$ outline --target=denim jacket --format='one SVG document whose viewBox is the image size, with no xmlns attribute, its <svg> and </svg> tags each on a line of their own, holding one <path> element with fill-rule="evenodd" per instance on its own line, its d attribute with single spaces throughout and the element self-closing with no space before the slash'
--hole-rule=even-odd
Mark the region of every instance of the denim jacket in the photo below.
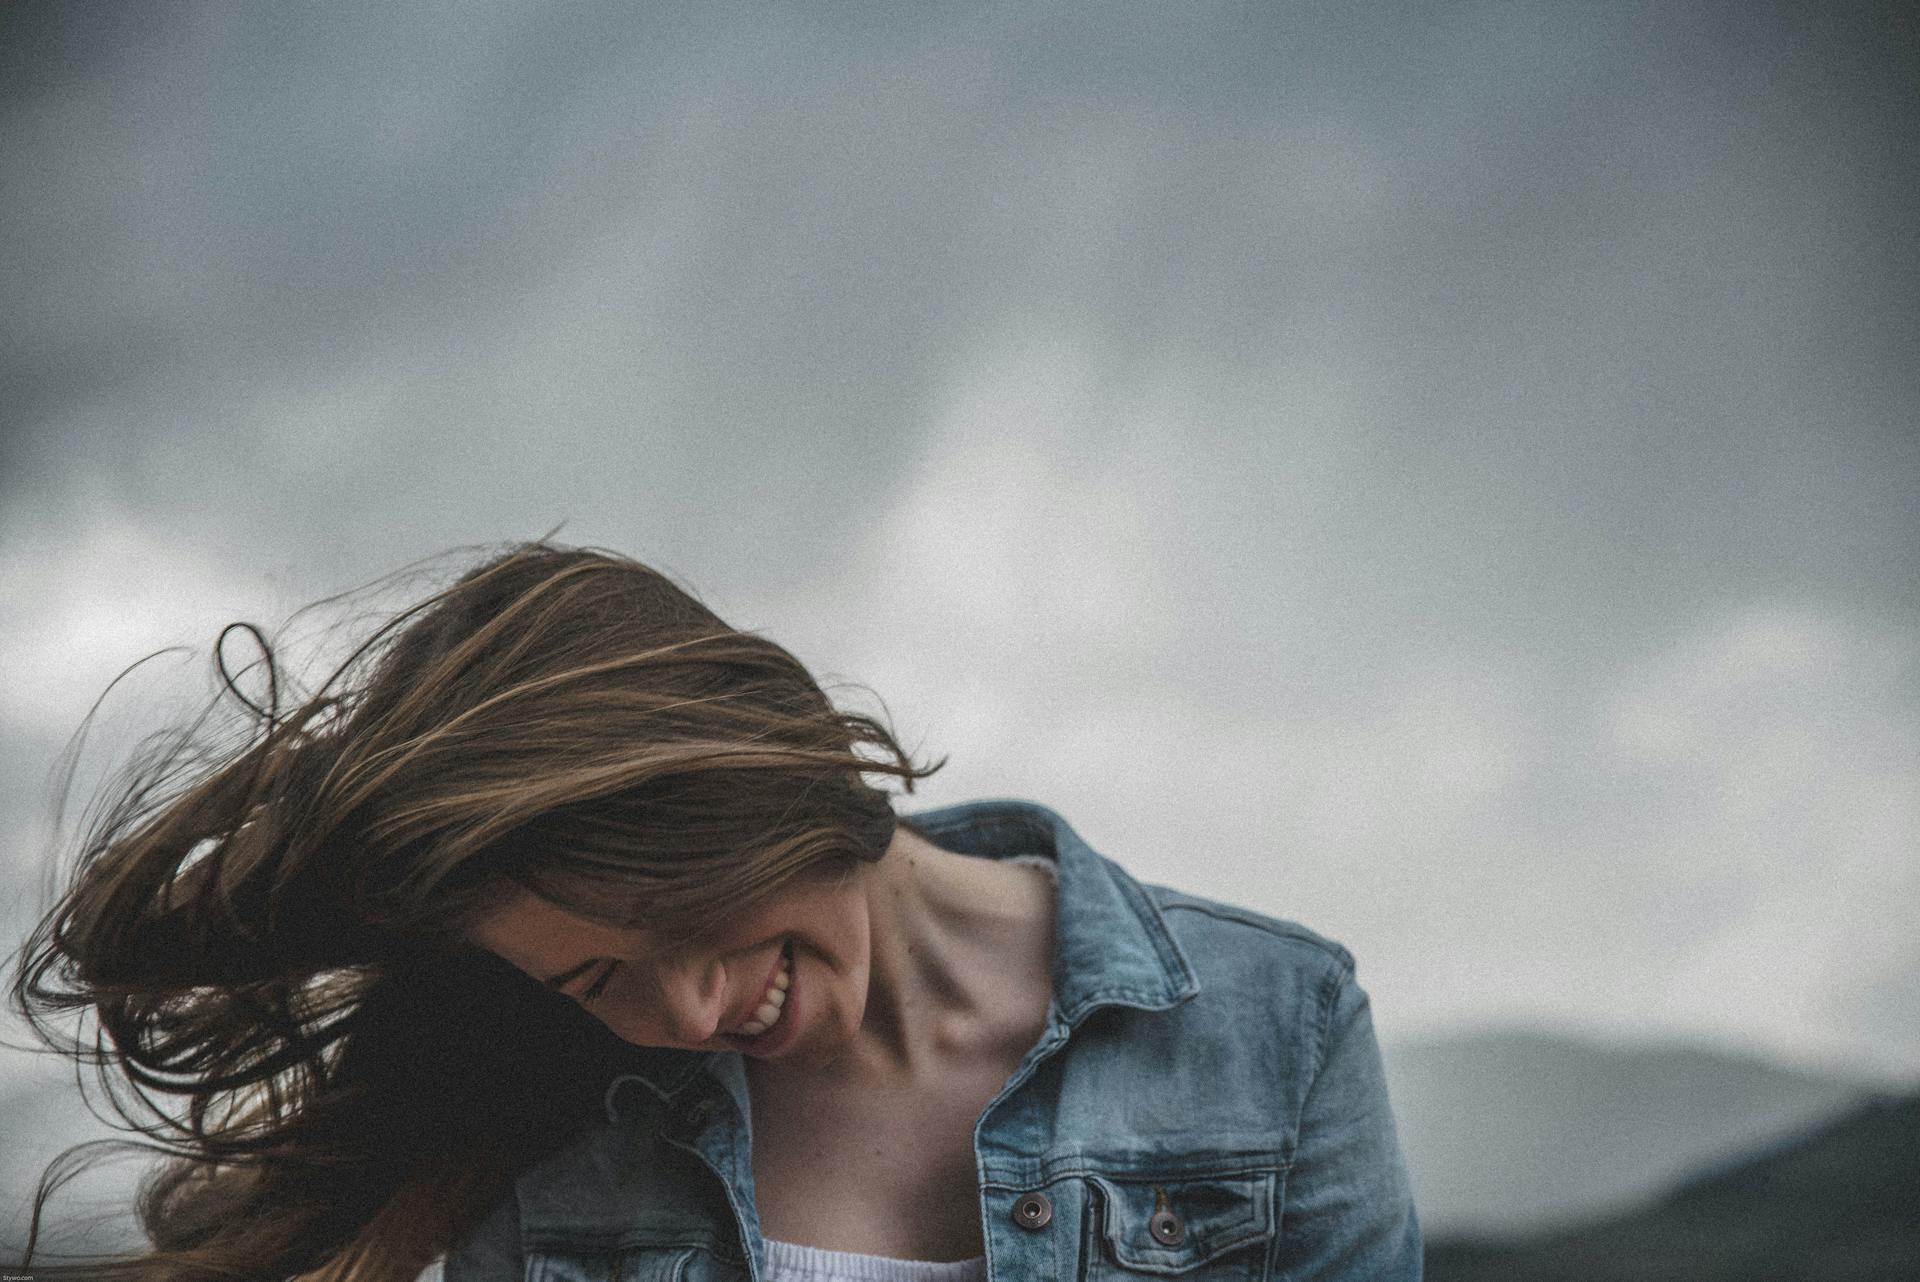
<svg viewBox="0 0 1920 1282">
<path fill-rule="evenodd" d="M 990 1280 L 1177 1278 L 1193 1282 L 1419 1280 L 1422 1242 L 1388 1099 L 1368 1003 L 1346 949 L 1299 925 L 1156 885 L 1144 885 L 1086 844 L 1055 811 L 1024 801 L 981 801 L 906 816 L 939 847 L 976 856 L 1050 855 L 1057 871 L 1055 956 L 1047 1027 L 979 1117 L 974 1130 L 980 1220 Z M 449 1282 L 762 1282 L 764 1253 L 752 1186 L 750 1097 L 740 1054 L 654 1049 L 637 1061 L 645 1070 L 614 1077 L 605 1093 L 607 1121 L 521 1174 L 473 1234 L 440 1263 Z"/>
</svg>

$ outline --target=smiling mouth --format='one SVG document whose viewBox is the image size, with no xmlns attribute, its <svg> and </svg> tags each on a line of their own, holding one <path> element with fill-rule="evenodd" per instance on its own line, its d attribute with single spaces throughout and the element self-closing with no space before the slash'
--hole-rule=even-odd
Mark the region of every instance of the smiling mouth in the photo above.
<svg viewBox="0 0 1920 1282">
<path fill-rule="evenodd" d="M 753 1015 L 744 1023 L 731 1031 L 730 1036 L 748 1040 L 756 1040 L 776 1028 L 784 1014 L 792 979 L 793 945 L 790 939 L 783 943 L 779 966 Z"/>
</svg>

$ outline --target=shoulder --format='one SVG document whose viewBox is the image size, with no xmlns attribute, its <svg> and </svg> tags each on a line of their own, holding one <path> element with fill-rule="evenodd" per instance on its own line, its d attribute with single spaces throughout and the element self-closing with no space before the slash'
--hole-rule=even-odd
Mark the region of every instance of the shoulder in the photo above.
<svg viewBox="0 0 1920 1282">
<path fill-rule="evenodd" d="M 1143 921 L 1168 965 L 1191 975 L 1183 998 L 1171 1006 L 1113 1013 L 1105 1035 L 1091 1042 L 1089 1054 L 1130 1067 L 1117 1071 L 1123 1084 L 1129 1072 L 1150 1073 L 1159 1093 L 1180 1103 L 1181 1125 L 1197 1134 L 1272 1135 L 1274 1151 L 1290 1154 L 1306 1098 L 1326 1063 L 1340 1004 L 1353 987 L 1354 957 L 1344 945 L 1299 922 L 1160 885 L 1135 882 L 1143 899 Z"/>
<path fill-rule="evenodd" d="M 1356 959 L 1344 945 L 1296 921 L 1262 913 L 1245 907 L 1199 896 L 1165 886 L 1143 883 L 1141 887 L 1180 943 L 1204 950 L 1223 948 L 1239 952 L 1252 951 L 1270 964 L 1295 966 L 1322 972 L 1353 972 Z"/>
<path fill-rule="evenodd" d="M 1352 952 L 1339 942 L 1299 922 L 1160 885 L 1142 884 L 1142 888 L 1195 974 L 1200 991 L 1194 1014 L 1261 1024 L 1293 1046 L 1289 1056 L 1304 1054 L 1304 1064 L 1315 1063 L 1322 1050 L 1332 1013 L 1344 990 L 1352 986 L 1357 962 Z"/>
</svg>

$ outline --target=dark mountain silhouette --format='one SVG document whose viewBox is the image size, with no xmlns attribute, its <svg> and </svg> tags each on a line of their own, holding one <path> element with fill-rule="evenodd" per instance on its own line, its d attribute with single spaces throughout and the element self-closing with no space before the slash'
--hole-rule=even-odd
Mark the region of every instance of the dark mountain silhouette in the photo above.
<svg viewBox="0 0 1920 1282">
<path fill-rule="evenodd" d="M 1423 1223 L 1433 1235 L 1506 1236 L 1571 1223 L 1632 1205 L 1710 1163 L 1730 1159 L 1831 1117 L 1873 1094 L 1864 1083 L 1817 1076 L 1756 1059 L 1680 1044 L 1611 1044 L 1542 1030 L 1514 1028 L 1390 1045 L 1385 1051 L 1390 1091 Z"/>
<path fill-rule="evenodd" d="M 1597 1222 L 1508 1244 L 1429 1241 L 1427 1282 L 1909 1282 L 1920 1277 L 1920 1094 L 1875 1099 L 1808 1133 L 1688 1180 L 1648 1207 Z"/>
</svg>

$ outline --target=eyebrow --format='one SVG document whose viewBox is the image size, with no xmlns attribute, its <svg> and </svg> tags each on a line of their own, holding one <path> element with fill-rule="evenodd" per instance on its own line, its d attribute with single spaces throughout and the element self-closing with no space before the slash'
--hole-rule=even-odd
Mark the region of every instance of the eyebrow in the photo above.
<svg viewBox="0 0 1920 1282">
<path fill-rule="evenodd" d="M 575 966 L 544 981 L 546 987 L 551 990 L 557 990 L 601 961 L 601 958 L 590 958 Z"/>
</svg>

